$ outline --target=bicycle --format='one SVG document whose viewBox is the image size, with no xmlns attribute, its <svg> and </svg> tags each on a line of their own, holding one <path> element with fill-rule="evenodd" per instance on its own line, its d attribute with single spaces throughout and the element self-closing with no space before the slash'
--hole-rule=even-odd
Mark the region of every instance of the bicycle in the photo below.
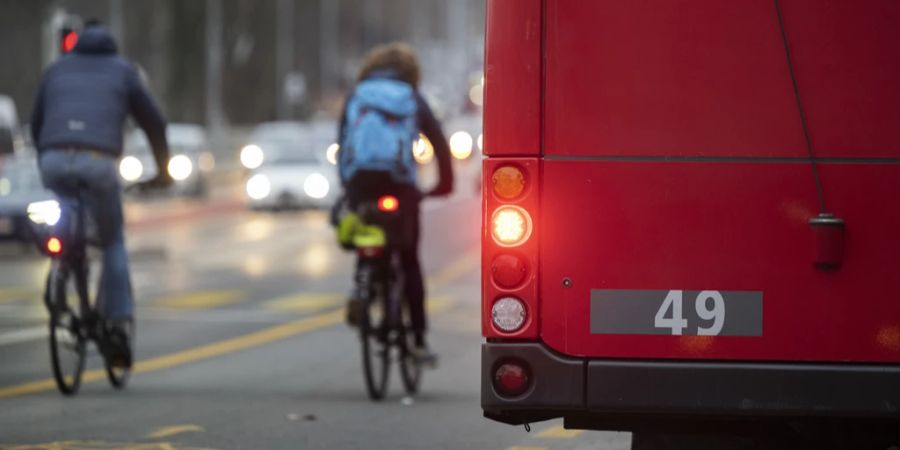
<svg viewBox="0 0 900 450">
<path fill-rule="evenodd" d="M 109 355 L 114 344 L 111 331 L 97 310 L 96 297 L 93 301 L 90 294 L 92 253 L 99 245 L 95 224 L 88 220 L 83 194 L 85 187 L 80 186 L 70 210 L 60 210 L 60 216 L 69 212 L 74 220 L 65 220 L 60 228 L 49 227 L 37 232 L 39 248 L 52 260 L 45 287 L 44 301 L 49 313 L 49 339 L 52 371 L 57 388 L 63 395 L 73 395 L 78 392 L 86 361 L 88 344 L 93 341 L 103 357 L 105 370 L 109 383 L 117 390 L 124 389 L 130 377 L 130 368 L 112 362 Z M 149 181 L 132 185 L 129 189 L 142 189 L 153 186 Z M 133 337 L 133 326 L 129 334 Z"/>
<path fill-rule="evenodd" d="M 383 400 L 387 391 L 392 356 L 396 356 L 404 388 L 408 395 L 417 393 L 421 382 L 422 365 L 413 352 L 414 345 L 409 308 L 404 292 L 403 272 L 397 245 L 391 242 L 401 239 L 389 237 L 398 235 L 393 231 L 400 226 L 399 202 L 395 196 L 383 195 L 375 202 L 364 202 L 353 212 L 345 215 L 340 221 L 338 232 L 342 245 L 356 249 L 358 257 L 353 298 L 347 320 L 358 325 L 362 351 L 363 369 L 368 396 L 374 401 Z M 358 306 L 358 311 L 352 311 L 353 300 Z"/>
</svg>

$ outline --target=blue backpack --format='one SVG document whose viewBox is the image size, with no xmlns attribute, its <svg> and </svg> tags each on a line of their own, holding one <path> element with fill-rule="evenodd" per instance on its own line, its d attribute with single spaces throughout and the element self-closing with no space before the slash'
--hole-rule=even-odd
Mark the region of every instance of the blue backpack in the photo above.
<svg viewBox="0 0 900 450">
<path fill-rule="evenodd" d="M 414 90 L 408 83 L 386 78 L 377 78 L 361 81 L 347 104 L 345 132 L 339 155 L 339 169 L 342 181 L 349 182 L 358 171 L 376 171 L 389 173 L 395 182 L 403 184 L 416 184 L 416 164 L 412 152 L 413 143 L 418 136 L 417 115 L 417 103 Z"/>
</svg>

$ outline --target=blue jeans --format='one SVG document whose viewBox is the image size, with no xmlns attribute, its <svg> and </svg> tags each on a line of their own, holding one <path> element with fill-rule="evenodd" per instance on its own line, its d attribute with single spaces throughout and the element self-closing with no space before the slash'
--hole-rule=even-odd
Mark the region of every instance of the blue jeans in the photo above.
<svg viewBox="0 0 900 450">
<path fill-rule="evenodd" d="M 75 150 L 56 150 L 48 149 L 41 153 L 39 166 L 44 185 L 58 196 L 62 212 L 59 227 L 74 218 L 74 206 L 77 202 L 79 188 L 86 212 L 96 225 L 99 242 L 103 253 L 103 262 L 97 304 L 98 310 L 108 320 L 131 320 L 133 316 L 133 303 L 127 255 L 124 242 L 124 224 L 120 182 L 118 176 L 117 159 L 93 151 Z"/>
</svg>

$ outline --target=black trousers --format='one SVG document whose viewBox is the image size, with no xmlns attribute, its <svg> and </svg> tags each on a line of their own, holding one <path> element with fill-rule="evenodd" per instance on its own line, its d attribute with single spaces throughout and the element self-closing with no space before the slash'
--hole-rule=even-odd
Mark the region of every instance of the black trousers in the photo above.
<svg viewBox="0 0 900 450">
<path fill-rule="evenodd" d="M 413 331 L 421 336 L 427 330 L 427 321 L 424 302 L 425 298 L 425 288 L 418 254 L 420 230 L 420 207 L 421 195 L 415 186 L 395 183 L 387 173 L 379 172 L 358 172 L 346 187 L 346 193 L 348 205 L 352 211 L 362 202 L 376 201 L 382 195 L 393 195 L 398 198 L 401 217 L 397 228 L 388 231 L 389 242 L 398 243 L 394 248 L 400 255 L 400 261 L 404 272 L 405 292 L 408 299 Z"/>
</svg>

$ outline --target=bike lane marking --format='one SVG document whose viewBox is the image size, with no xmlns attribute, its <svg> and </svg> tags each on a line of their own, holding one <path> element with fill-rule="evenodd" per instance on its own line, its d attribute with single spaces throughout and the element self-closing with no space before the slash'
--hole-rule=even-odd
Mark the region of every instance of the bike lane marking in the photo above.
<svg viewBox="0 0 900 450">
<path fill-rule="evenodd" d="M 192 424 L 186 424 L 184 425 L 179 425 L 162 427 L 150 433 L 146 437 L 149 439 L 160 439 L 184 433 L 193 432 L 205 432 L 204 428 L 200 426 Z"/>
<path fill-rule="evenodd" d="M 198 291 L 181 294 L 172 295 L 154 300 L 150 304 L 155 307 L 179 309 L 208 309 L 228 305 L 239 302 L 245 298 L 245 292 L 234 290 L 214 290 L 212 291 Z"/>
<path fill-rule="evenodd" d="M 571 439 L 576 437 L 584 433 L 584 430 L 570 429 L 566 429 L 562 426 L 553 426 L 537 434 L 537 438 L 564 439 Z"/>
<path fill-rule="evenodd" d="M 136 362 L 132 370 L 133 374 L 139 374 L 158 371 L 252 348 L 332 326 L 343 322 L 345 313 L 343 308 L 337 308 L 324 313 L 292 321 L 221 341 Z M 0 399 L 50 391 L 56 388 L 54 380 L 50 378 L 6 387 L 0 387 Z M 98 381 L 106 378 L 105 368 L 85 371 L 82 375 L 82 384 Z M 449 277 L 444 272 L 457 270 L 453 261 L 432 278 L 443 282 L 435 281 L 433 288 L 437 289 L 438 285 L 452 281 L 457 276 Z M 428 310 L 432 313 L 438 313 L 451 308 L 453 301 L 429 301 Z"/>
</svg>

